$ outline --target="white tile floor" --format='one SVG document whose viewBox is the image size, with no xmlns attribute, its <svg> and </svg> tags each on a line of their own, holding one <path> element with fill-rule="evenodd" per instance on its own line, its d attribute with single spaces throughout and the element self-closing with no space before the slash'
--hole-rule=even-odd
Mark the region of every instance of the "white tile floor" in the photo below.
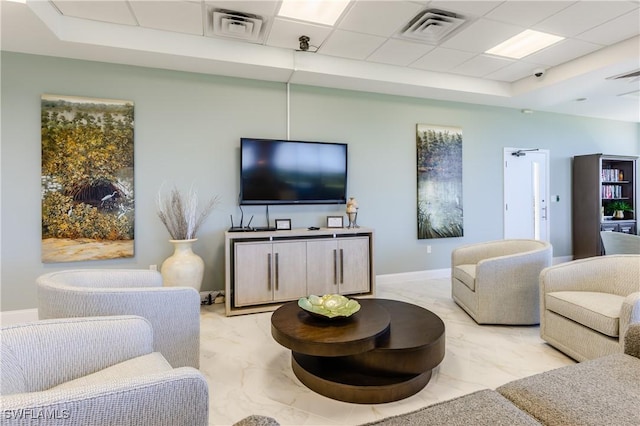
<svg viewBox="0 0 640 426">
<path fill-rule="evenodd" d="M 406 301 L 427 308 L 442 318 L 446 327 L 446 354 L 444 360 L 433 372 L 432 378 L 425 388 L 413 396 L 397 402 L 372 405 L 351 404 L 333 400 L 315 393 L 304 386 L 293 374 L 290 364 L 290 352 L 272 339 L 270 332 L 270 313 L 225 317 L 223 305 L 203 306 L 201 316 L 201 370 L 208 380 L 210 396 L 210 425 L 230 425 L 251 414 L 259 414 L 273 417 L 283 425 L 356 425 L 415 410 L 430 404 L 485 388 L 494 388 L 513 380 L 574 363 L 571 359 L 549 346 L 540 339 L 538 326 L 479 326 L 450 298 L 450 279 L 437 279 L 378 284 L 376 297 Z"/>
</svg>

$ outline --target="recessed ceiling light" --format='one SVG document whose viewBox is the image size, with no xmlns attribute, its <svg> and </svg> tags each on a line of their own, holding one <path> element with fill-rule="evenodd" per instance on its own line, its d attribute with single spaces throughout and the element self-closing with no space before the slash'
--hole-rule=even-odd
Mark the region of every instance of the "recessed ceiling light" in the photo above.
<svg viewBox="0 0 640 426">
<path fill-rule="evenodd" d="M 304 1 L 298 0 L 283 0 L 277 16 L 285 17 L 332 26 L 338 19 L 348 5 L 350 0 L 308 0 Z"/>
<path fill-rule="evenodd" d="M 526 30 L 488 50 L 485 53 L 516 59 L 519 59 L 538 51 L 564 39 L 563 37 L 531 30 Z"/>
</svg>

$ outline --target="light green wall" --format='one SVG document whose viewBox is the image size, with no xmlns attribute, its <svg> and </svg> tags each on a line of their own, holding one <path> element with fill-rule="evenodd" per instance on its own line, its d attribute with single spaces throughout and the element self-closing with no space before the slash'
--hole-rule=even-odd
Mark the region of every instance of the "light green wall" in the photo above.
<svg viewBox="0 0 640 426">
<path fill-rule="evenodd" d="M 194 182 L 203 198 L 219 193 L 223 201 L 202 228 L 194 250 L 206 260 L 204 289 L 221 289 L 224 284 L 223 233 L 229 225 L 229 214 L 240 215 L 237 207 L 239 148 L 239 137 L 286 138 L 286 88 L 284 84 L 2 52 L 1 65 L 1 129 L 2 311 L 36 307 L 35 278 L 42 273 L 66 268 L 148 268 L 150 264 L 159 264 L 172 253 L 167 232 L 155 214 L 155 197 L 162 182 L 185 188 Z M 360 201 L 359 224 L 376 229 L 375 259 L 377 275 L 444 268 L 449 266 L 451 249 L 459 245 L 502 237 L 502 147 L 534 147 L 551 150 L 551 193 L 560 195 L 562 201 L 551 204 L 551 233 L 555 256 L 571 255 L 570 206 L 570 168 L 572 155 L 601 152 L 636 156 L 640 151 L 638 124 L 543 113 L 523 115 L 517 110 L 311 87 L 291 86 L 291 139 L 347 142 L 349 146 L 349 193 Z M 42 264 L 40 260 L 40 96 L 44 93 L 131 100 L 135 103 L 135 161 L 136 227 L 135 258 L 73 263 Z M 415 123 L 454 125 L 463 128 L 464 194 L 464 238 L 429 240 L 416 240 L 416 212 Z M 343 214 L 344 206 L 279 206 L 270 208 L 270 218 L 291 218 L 294 227 L 323 226 L 327 215 Z M 255 215 L 252 225 L 265 225 L 264 207 L 246 207 L 245 218 Z M 432 254 L 427 254 L 427 245 L 432 245 Z"/>
</svg>

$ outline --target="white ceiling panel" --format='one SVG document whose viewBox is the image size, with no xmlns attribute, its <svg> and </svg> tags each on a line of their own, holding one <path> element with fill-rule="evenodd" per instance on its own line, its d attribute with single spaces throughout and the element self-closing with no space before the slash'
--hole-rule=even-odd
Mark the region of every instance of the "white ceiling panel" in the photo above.
<svg viewBox="0 0 640 426">
<path fill-rule="evenodd" d="M 399 1 L 360 1 L 355 3 L 337 27 L 341 29 L 368 34 L 388 37 L 393 35 L 404 26 L 421 11 L 423 7 L 415 3 Z"/>
<path fill-rule="evenodd" d="M 406 66 L 415 61 L 428 52 L 436 47 L 425 44 L 393 39 L 390 39 L 381 46 L 366 59 L 369 61 L 402 66 Z"/>
<path fill-rule="evenodd" d="M 410 65 L 410 67 L 426 70 L 444 72 L 449 71 L 459 65 L 468 60 L 474 56 L 472 53 L 442 48 L 435 48 L 419 59 Z"/>
<path fill-rule="evenodd" d="M 535 69 L 542 67 L 538 64 L 531 64 L 520 61 L 516 61 L 499 70 L 484 76 L 484 78 L 492 80 L 509 82 L 513 82 L 532 75 Z"/>
<path fill-rule="evenodd" d="M 319 53 L 347 58 L 363 60 L 384 43 L 386 39 L 382 37 L 351 32 L 340 30 L 335 30 L 320 48 Z"/>
<path fill-rule="evenodd" d="M 483 77 L 488 74 L 492 73 L 511 64 L 513 61 L 492 56 L 486 55 L 478 55 L 450 70 L 452 73 L 476 77 Z"/>
<path fill-rule="evenodd" d="M 567 37 L 575 36 L 581 33 L 594 28 L 598 25 L 622 15 L 636 8 L 632 2 L 614 1 L 581 1 L 575 3 L 567 8 L 535 25 L 533 29 Z"/>
<path fill-rule="evenodd" d="M 483 52 L 519 33 L 525 29 L 522 27 L 485 19 L 479 19 L 461 31 L 455 34 L 441 44 L 441 47 L 471 52 Z"/>
<path fill-rule="evenodd" d="M 576 38 L 593 43 L 604 45 L 612 44 L 632 37 L 636 35 L 640 34 L 640 10 L 638 9 L 633 11 L 605 23 L 590 30 L 580 34 Z"/>
<path fill-rule="evenodd" d="M 201 3 L 183 1 L 179 2 L 155 1 L 129 1 L 140 26 L 176 32 L 203 35 L 202 15 L 203 9 Z"/>
<path fill-rule="evenodd" d="M 331 31 L 331 27 L 316 25 L 288 20 L 289 19 L 276 18 L 274 21 L 266 43 L 268 46 L 279 47 L 296 50 L 300 47 L 299 37 L 305 35 L 310 38 L 310 47 L 309 51 L 313 52 L 324 43 Z"/>
<path fill-rule="evenodd" d="M 559 65 L 561 63 L 566 62 L 567 58 L 574 59 L 595 51 L 602 47 L 595 44 L 573 39 L 566 39 L 539 52 L 526 57 L 527 62 L 533 62 L 551 66 Z"/>
<path fill-rule="evenodd" d="M 137 25 L 137 21 L 132 14 L 128 6 L 126 1 L 122 0 L 104 1 L 77 1 L 57 0 L 53 2 L 63 15 L 80 18 L 98 21 L 132 25 Z"/>
<path fill-rule="evenodd" d="M 530 27 L 535 24 L 570 6 L 575 1 L 506 1 L 486 14 L 485 17 L 499 21 L 509 23 L 520 25 L 524 27 Z"/>
<path fill-rule="evenodd" d="M 253 1 L 233 0 L 230 1 L 207 1 L 205 2 L 207 9 L 221 9 L 244 13 L 261 16 L 262 18 L 274 16 L 277 11 L 280 1 L 262 0 Z"/>
<path fill-rule="evenodd" d="M 467 16 L 464 17 L 475 16 L 482 16 L 502 3 L 502 1 L 456 1 L 447 0 L 443 1 L 433 1 L 428 4 L 428 8 L 434 8 L 442 10 L 456 12 Z"/>
</svg>

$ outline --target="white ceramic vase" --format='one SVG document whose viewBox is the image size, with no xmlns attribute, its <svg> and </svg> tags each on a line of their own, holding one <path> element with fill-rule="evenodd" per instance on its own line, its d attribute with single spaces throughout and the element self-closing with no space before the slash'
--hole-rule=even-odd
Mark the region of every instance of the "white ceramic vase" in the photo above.
<svg viewBox="0 0 640 426">
<path fill-rule="evenodd" d="M 161 266 L 161 271 L 164 286 L 186 286 L 193 287 L 199 292 L 201 287 L 204 271 L 204 263 L 201 257 L 196 254 L 192 251 L 192 244 L 198 239 L 189 239 L 187 240 L 169 240 L 174 246 L 174 253 L 163 262 Z"/>
</svg>

